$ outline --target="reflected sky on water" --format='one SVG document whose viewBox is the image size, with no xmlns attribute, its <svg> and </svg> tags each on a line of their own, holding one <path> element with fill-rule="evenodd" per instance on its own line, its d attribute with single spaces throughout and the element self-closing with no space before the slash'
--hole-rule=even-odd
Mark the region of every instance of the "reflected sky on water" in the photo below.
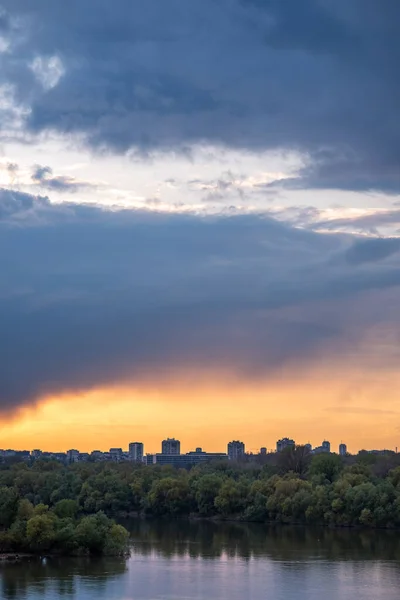
<svg viewBox="0 0 400 600">
<path fill-rule="evenodd" d="M 171 521 L 134 521 L 128 523 L 132 538 L 132 554 L 128 560 L 117 558 L 94 559 L 76 558 L 48 558 L 45 562 L 38 559 L 14 563 L 5 563 L 0 566 L 0 599 L 9 600 L 201 600 L 205 599 L 238 600 L 248 599 L 299 600 L 353 600 L 357 597 L 367 600 L 398 600 L 400 596 L 400 537 L 397 532 L 336 530 L 281 527 L 270 527 L 253 524 Z"/>
</svg>

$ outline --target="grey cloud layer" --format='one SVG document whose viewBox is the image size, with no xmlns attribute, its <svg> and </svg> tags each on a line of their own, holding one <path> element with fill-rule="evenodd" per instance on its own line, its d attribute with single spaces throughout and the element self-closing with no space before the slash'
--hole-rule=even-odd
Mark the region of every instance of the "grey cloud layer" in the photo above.
<svg viewBox="0 0 400 600">
<path fill-rule="evenodd" d="M 92 206 L 52 205 L 46 197 L 36 197 L 1 189 L 0 198 L 0 409 L 11 409 L 47 393 L 84 389 L 109 383 L 158 377 L 188 368 L 226 368 L 243 377 L 256 378 L 276 373 L 284 364 L 297 366 L 355 343 L 368 327 L 388 318 L 395 328 L 399 325 L 385 300 L 386 294 L 398 294 L 400 270 L 390 247 L 357 248 L 359 242 L 347 236 L 319 234 L 295 229 L 266 217 L 242 216 L 212 218 L 133 211 L 107 211 Z"/>
<path fill-rule="evenodd" d="M 377 189 L 391 192 L 400 190 L 400 80 L 398 76 L 400 57 L 400 3 L 396 0 L 198 0 L 187 2 L 176 0 L 97 0 L 95 10 L 92 0 L 3 0 L 2 29 L 10 41 L 9 52 L 1 55 L 1 78 L 16 85 L 16 100 L 31 108 L 27 122 L 28 130 L 39 132 L 47 129 L 83 134 L 91 145 L 120 152 L 135 148 L 145 153 L 153 148 L 171 149 L 205 142 L 243 148 L 301 151 L 308 163 L 292 185 L 352 189 Z M 34 56 L 42 58 L 36 73 L 31 67 Z M 60 65 L 49 59 L 58 56 Z"/>
<path fill-rule="evenodd" d="M 31 176 L 34 183 L 49 190 L 61 192 L 68 192 L 73 193 L 87 189 L 96 189 L 96 185 L 84 181 L 80 181 L 73 177 L 62 175 L 53 175 L 52 167 L 36 165 Z"/>
</svg>

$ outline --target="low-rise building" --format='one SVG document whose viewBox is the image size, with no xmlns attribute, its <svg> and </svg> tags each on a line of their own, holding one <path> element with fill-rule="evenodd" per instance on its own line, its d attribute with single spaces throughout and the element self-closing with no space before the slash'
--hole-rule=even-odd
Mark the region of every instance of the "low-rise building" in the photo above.
<svg viewBox="0 0 400 600">
<path fill-rule="evenodd" d="M 90 456 L 90 454 L 88 453 L 79 453 L 78 461 L 81 462 L 87 462 L 89 460 Z"/>
<path fill-rule="evenodd" d="M 330 453 L 331 449 L 330 441 L 324 440 L 321 446 L 315 448 L 313 451 L 314 454 L 329 453 Z"/>
<path fill-rule="evenodd" d="M 91 458 L 95 461 L 99 461 L 104 460 L 104 454 L 102 451 L 98 450 L 93 450 L 91 453 Z"/>
<path fill-rule="evenodd" d="M 122 448 L 110 448 L 109 453 L 112 461 L 118 462 L 122 460 L 123 458 L 123 453 Z"/>
<path fill-rule="evenodd" d="M 224 453 L 210 453 L 204 452 L 201 448 L 197 448 L 196 451 L 189 452 L 185 454 L 173 455 L 163 454 L 147 455 L 148 458 L 150 455 L 153 459 L 153 463 L 146 462 L 147 464 L 168 465 L 184 468 L 193 466 L 197 464 L 208 462 L 216 460 L 226 459 L 229 457 Z"/>
<path fill-rule="evenodd" d="M 60 462 L 65 462 L 67 458 L 67 457 L 66 453 L 60 452 L 56 452 L 52 454 L 52 458 Z"/>
<path fill-rule="evenodd" d="M 148 466 L 156 464 L 156 456 L 155 454 L 151 454 L 147 453 L 144 459 L 144 461 L 145 465 L 149 465 Z"/>
</svg>

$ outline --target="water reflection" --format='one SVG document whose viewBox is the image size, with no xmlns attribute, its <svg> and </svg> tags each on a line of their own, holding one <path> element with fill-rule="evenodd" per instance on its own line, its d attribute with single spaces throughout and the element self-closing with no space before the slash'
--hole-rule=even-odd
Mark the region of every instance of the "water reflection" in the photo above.
<svg viewBox="0 0 400 600">
<path fill-rule="evenodd" d="M 106 598 L 106 585 L 108 580 L 117 578 L 126 572 L 127 566 L 125 559 L 115 558 L 98 559 L 80 558 L 59 558 L 49 558 L 45 561 L 38 559 L 31 559 L 18 562 L 7 562 L 2 564 L 0 568 L 0 581 L 1 599 L 8 600 L 24 600 L 28 598 L 46 598 L 76 598 L 79 590 L 81 579 L 90 579 L 93 590 L 98 598 Z"/>
<path fill-rule="evenodd" d="M 210 521 L 136 521 L 124 523 L 131 532 L 134 553 L 145 555 L 155 553 L 165 557 L 184 556 L 208 558 L 218 558 L 224 556 L 235 558 L 249 559 L 253 557 L 267 557 L 273 560 L 340 560 L 400 560 L 400 537 L 397 531 L 388 531 L 310 528 L 277 526 L 267 526 L 259 524 L 231 523 L 218 523 Z"/>
<path fill-rule="evenodd" d="M 131 530 L 132 554 L 131 559 L 108 558 L 95 560 L 83 558 L 69 559 L 52 557 L 46 561 L 33 560 L 0 564 L 0 599 L 6 600 L 126 600 L 132 598 L 136 600 L 176 600 L 188 598 L 195 600 L 211 599 L 228 600 L 272 598 L 276 600 L 291 598 L 298 600 L 314 600 L 324 595 L 324 600 L 348 600 L 361 597 L 365 600 L 397 600 L 400 596 L 400 537 L 396 531 L 337 530 L 265 526 L 254 524 L 206 522 L 136 520 L 124 524 Z"/>
</svg>

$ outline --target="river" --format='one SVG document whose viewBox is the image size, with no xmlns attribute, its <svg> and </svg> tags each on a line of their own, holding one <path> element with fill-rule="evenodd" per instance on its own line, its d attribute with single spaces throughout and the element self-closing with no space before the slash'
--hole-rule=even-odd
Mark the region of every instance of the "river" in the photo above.
<svg viewBox="0 0 400 600">
<path fill-rule="evenodd" d="M 132 553 L 130 559 L 108 558 L 99 560 L 78 558 L 74 559 L 52 558 L 0 564 L 0 596 L 2 600 L 260 600 L 353 600 L 358 597 L 367 600 L 398 600 L 400 596 L 400 536 L 398 532 L 332 530 L 266 526 L 250 524 L 175 521 L 171 522 L 136 521 L 128 524 L 132 535 Z"/>
</svg>

